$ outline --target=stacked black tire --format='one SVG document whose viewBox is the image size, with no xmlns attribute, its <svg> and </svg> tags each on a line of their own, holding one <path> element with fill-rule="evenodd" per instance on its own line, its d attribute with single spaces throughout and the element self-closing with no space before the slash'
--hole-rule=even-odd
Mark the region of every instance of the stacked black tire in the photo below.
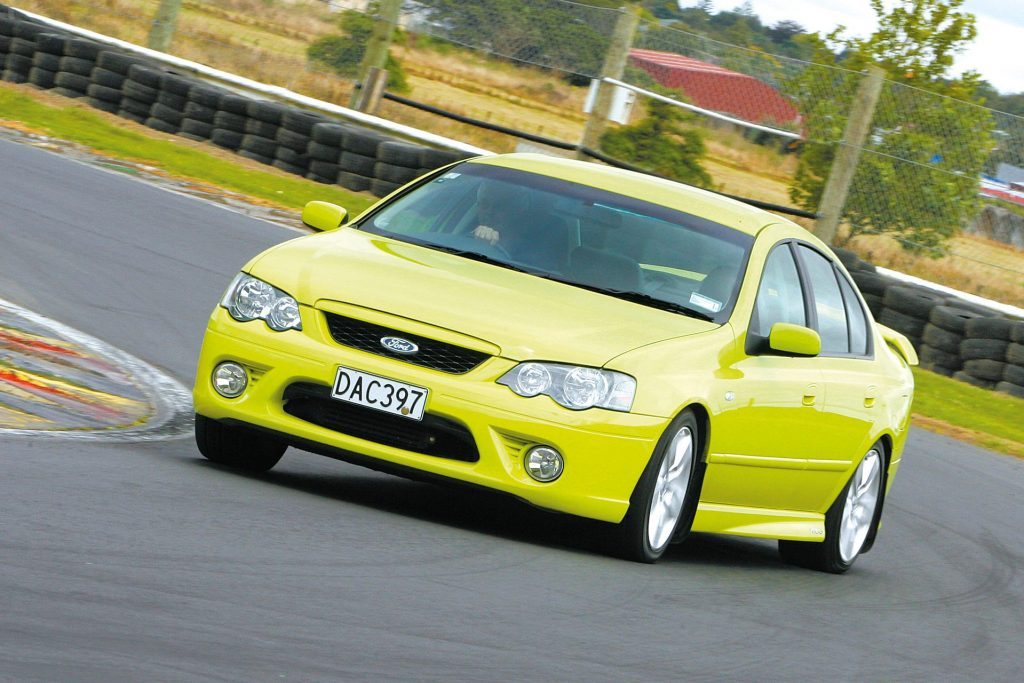
<svg viewBox="0 0 1024 683">
<path fill-rule="evenodd" d="M 161 67 L 142 58 L 29 21 L 0 4 L 0 79 L 18 83 L 26 83 L 74 98 L 85 98 L 92 107 L 138 122 L 159 131 L 213 144 L 264 164 L 323 183 L 338 184 L 352 191 L 368 191 L 380 197 L 432 170 L 470 156 L 462 153 L 433 149 L 395 139 L 366 128 L 331 120 L 322 115 L 273 102 L 254 100 Z"/>
</svg>

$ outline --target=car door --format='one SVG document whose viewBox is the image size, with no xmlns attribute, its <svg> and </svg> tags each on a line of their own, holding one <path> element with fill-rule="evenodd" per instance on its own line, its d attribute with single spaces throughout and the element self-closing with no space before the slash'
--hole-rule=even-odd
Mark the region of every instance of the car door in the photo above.
<svg viewBox="0 0 1024 683">
<path fill-rule="evenodd" d="M 824 388 L 818 358 L 779 355 L 768 348 L 768 336 L 773 324 L 781 322 L 812 327 L 813 319 L 808 292 L 801 278 L 792 241 L 784 241 L 774 246 L 767 256 L 748 330 L 736 330 L 745 340 L 745 353 L 728 367 L 731 379 L 722 383 L 725 398 L 724 409 L 716 418 L 708 459 L 709 467 L 702 493 L 702 500 L 713 503 L 775 509 L 818 510 L 821 502 L 821 484 L 828 481 L 828 474 L 808 468 L 808 463 L 817 463 L 828 450 L 823 444 L 825 420 L 823 413 Z"/>
</svg>

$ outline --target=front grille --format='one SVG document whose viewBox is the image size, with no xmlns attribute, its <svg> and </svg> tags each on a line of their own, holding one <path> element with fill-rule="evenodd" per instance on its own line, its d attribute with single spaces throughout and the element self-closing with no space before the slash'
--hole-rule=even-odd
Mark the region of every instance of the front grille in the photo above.
<svg viewBox="0 0 1024 683">
<path fill-rule="evenodd" d="M 337 343 L 372 353 L 452 374 L 466 373 L 490 357 L 484 353 L 359 320 L 325 312 L 331 336 Z M 413 355 L 400 354 L 382 346 L 379 340 L 388 336 L 397 336 L 412 342 L 419 346 L 419 351 Z"/>
<path fill-rule="evenodd" d="M 427 413 L 418 421 L 331 398 L 331 387 L 307 383 L 296 383 L 289 386 L 284 393 L 284 411 L 292 416 L 331 430 L 377 443 L 419 453 L 467 462 L 476 462 L 480 458 L 473 436 L 466 427 L 454 421 Z"/>
</svg>

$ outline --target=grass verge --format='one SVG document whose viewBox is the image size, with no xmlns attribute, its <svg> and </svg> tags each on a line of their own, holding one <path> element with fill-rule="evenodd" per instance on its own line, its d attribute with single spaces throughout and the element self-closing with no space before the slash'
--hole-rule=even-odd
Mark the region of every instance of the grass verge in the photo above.
<svg viewBox="0 0 1024 683">
<path fill-rule="evenodd" d="M 1019 457 L 1024 457 L 1024 399 L 976 387 L 915 367 L 914 372 L 916 387 L 913 408 L 913 424 L 917 426 L 986 448 Z"/>
<path fill-rule="evenodd" d="M 175 136 L 164 134 L 96 110 L 83 103 L 20 86 L 0 83 L 0 125 L 14 125 L 20 129 L 83 145 L 101 155 L 143 163 L 163 174 L 217 187 L 261 200 L 262 203 L 285 208 L 301 208 L 306 202 L 316 199 L 333 202 L 346 207 L 351 214 L 357 214 L 376 201 L 372 196 L 347 191 L 340 187 L 317 183 L 247 160 L 208 144 L 197 143 Z"/>
</svg>

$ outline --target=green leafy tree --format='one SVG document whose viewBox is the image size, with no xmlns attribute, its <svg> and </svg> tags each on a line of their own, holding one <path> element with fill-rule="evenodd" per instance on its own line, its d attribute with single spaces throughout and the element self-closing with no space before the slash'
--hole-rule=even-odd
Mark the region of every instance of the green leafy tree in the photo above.
<svg viewBox="0 0 1024 683">
<path fill-rule="evenodd" d="M 349 10 L 342 13 L 339 19 L 339 26 L 344 34 L 326 35 L 311 43 L 307 49 L 307 60 L 312 64 L 326 68 L 346 78 L 353 78 L 357 76 L 367 43 L 373 30 L 373 21 L 372 14 Z M 409 88 L 405 73 L 400 62 L 389 53 L 386 65 L 388 76 L 387 86 L 389 90 L 400 93 L 408 92 Z"/>
<path fill-rule="evenodd" d="M 964 0 L 899 0 L 890 12 L 877 0 L 870 0 L 879 21 L 879 29 L 867 39 L 842 40 L 839 29 L 826 37 L 810 36 L 804 38 L 820 64 L 835 62 L 832 44 L 844 50 L 841 64 L 847 71 L 811 66 L 785 84 L 788 92 L 798 103 L 806 121 L 807 140 L 789 193 L 795 204 L 813 210 L 817 208 L 835 153 L 835 143 L 840 141 L 860 71 L 872 62 L 884 68 L 887 79 L 872 121 L 872 132 L 861 156 L 843 215 L 849 229 L 844 240 L 863 234 L 889 234 L 899 239 L 905 248 L 940 255 L 948 241 L 979 209 L 977 193 L 979 175 L 992 148 L 990 112 L 977 104 L 977 75 L 969 73 L 955 80 L 947 76 L 955 54 L 975 37 L 974 17 L 959 10 Z"/>
<path fill-rule="evenodd" d="M 649 104 L 647 117 L 634 124 L 607 131 L 600 138 L 601 149 L 612 157 L 630 162 L 661 175 L 702 187 L 711 187 L 712 179 L 699 162 L 706 152 L 703 136 L 699 130 L 685 126 L 686 121 L 692 117 L 678 107 L 661 101 L 653 100 Z"/>
</svg>

